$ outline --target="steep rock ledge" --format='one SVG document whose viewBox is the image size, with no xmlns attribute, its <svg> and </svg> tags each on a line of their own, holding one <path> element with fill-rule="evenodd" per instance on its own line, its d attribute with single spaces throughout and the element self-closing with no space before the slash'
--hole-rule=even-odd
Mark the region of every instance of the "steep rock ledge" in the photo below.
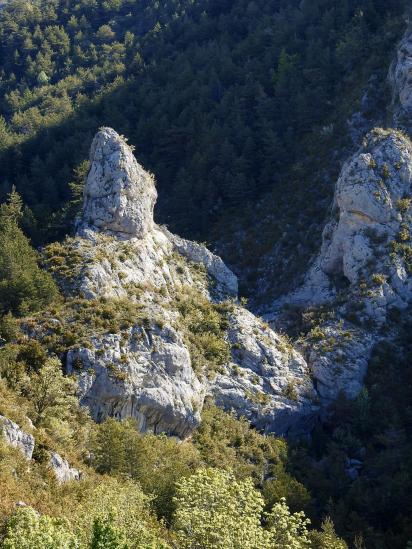
<svg viewBox="0 0 412 549">
<path fill-rule="evenodd" d="M 412 248 L 411 244 L 412 164 L 412 146 L 410 140 L 399 131 L 374 129 L 365 139 L 362 147 L 344 166 L 337 183 L 331 219 L 324 229 L 322 247 L 305 279 L 304 285 L 275 303 L 269 317 L 275 326 L 282 318 L 285 308 L 318 308 L 322 313 L 318 325 L 308 333 L 301 343 L 305 347 L 308 360 L 319 394 L 325 402 L 335 399 L 342 390 L 350 398 L 356 397 L 361 389 L 372 347 L 381 338 L 389 316 L 407 307 L 412 295 Z"/>
<path fill-rule="evenodd" d="M 67 372 L 79 378 L 79 397 L 98 422 L 111 415 L 118 418 L 135 417 L 141 431 L 151 430 L 186 437 L 198 425 L 205 396 L 210 395 L 223 407 L 245 416 L 262 430 L 279 434 L 305 432 L 317 416 L 318 401 L 305 360 L 286 341 L 271 330 L 269 326 L 237 304 L 237 279 L 218 257 L 201 245 L 177 237 L 153 222 L 153 207 L 156 194 L 152 177 L 139 166 L 126 142 L 110 128 L 103 128 L 95 137 L 91 150 L 91 167 L 85 187 L 83 216 L 79 222 L 77 236 L 62 243 L 50 245 L 45 251 L 46 261 L 68 298 L 63 310 L 44 314 L 30 325 L 31 336 L 55 342 L 57 349 L 65 358 Z"/>
</svg>

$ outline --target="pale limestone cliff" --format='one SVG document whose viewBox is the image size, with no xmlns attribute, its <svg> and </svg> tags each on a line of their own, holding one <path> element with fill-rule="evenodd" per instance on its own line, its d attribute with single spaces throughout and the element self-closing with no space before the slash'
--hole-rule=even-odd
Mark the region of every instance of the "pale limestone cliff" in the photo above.
<svg viewBox="0 0 412 549">
<path fill-rule="evenodd" d="M 211 395 L 223 407 L 245 416 L 261 429 L 280 434 L 306 431 L 318 413 L 317 398 L 305 360 L 258 318 L 233 302 L 237 297 L 237 279 L 220 258 L 201 245 L 177 237 L 153 222 L 153 202 L 155 195 L 152 178 L 138 165 L 125 141 L 112 130 L 104 127 L 95 138 L 91 152 L 91 168 L 86 184 L 83 215 L 75 238 L 63 244 L 67 257 L 76 258 L 72 268 L 63 270 L 53 263 L 53 251 L 48 254 L 49 265 L 67 294 L 98 302 L 109 301 L 118 309 L 131 302 L 138 313 L 128 326 L 101 333 L 92 331 L 86 345 L 75 344 L 67 351 L 66 371 L 79 377 L 79 400 L 90 408 L 93 417 L 99 422 L 109 416 L 135 418 L 141 431 L 151 430 L 186 437 L 199 424 L 205 395 Z"/>
<path fill-rule="evenodd" d="M 153 227 L 153 210 L 157 195 L 153 179 L 137 162 L 130 147 L 110 128 L 103 128 L 94 138 L 90 153 L 90 161 L 91 165 L 85 188 L 84 210 L 81 227 L 129 238 L 136 237 L 143 238 Z"/>
<path fill-rule="evenodd" d="M 308 335 L 304 342 L 307 359 L 315 381 L 315 385 L 324 403 L 333 400 L 342 392 L 351 398 L 356 397 L 362 387 L 369 359 L 374 345 L 381 337 L 380 333 L 392 311 L 406 308 L 412 296 L 412 249 L 410 239 L 412 227 L 411 208 L 412 186 L 412 146 L 410 140 L 399 131 L 375 129 L 364 139 L 362 147 L 343 167 L 337 183 L 331 219 L 324 229 L 321 249 L 307 274 L 303 285 L 275 303 L 270 318 L 275 326 L 283 307 L 326 307 L 334 314 L 326 321 L 322 321 L 315 332 Z"/>
</svg>

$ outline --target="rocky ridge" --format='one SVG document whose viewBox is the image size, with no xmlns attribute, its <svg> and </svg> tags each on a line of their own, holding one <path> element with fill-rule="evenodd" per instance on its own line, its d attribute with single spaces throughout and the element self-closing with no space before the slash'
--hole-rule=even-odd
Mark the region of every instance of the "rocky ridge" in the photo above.
<svg viewBox="0 0 412 549">
<path fill-rule="evenodd" d="M 245 416 L 262 431 L 285 435 L 307 432 L 340 393 L 354 399 L 361 391 L 371 351 L 387 329 L 389 320 L 408 306 L 411 294 L 412 250 L 410 245 L 412 189 L 412 147 L 408 137 L 397 130 L 372 129 L 354 156 L 344 165 L 337 183 L 330 220 L 323 231 L 322 246 L 301 287 L 273 303 L 266 318 L 270 326 L 240 305 L 237 299 L 237 278 L 220 259 L 202 245 L 182 239 L 154 222 L 153 211 L 157 195 L 153 177 L 138 164 L 126 140 L 110 128 L 102 128 L 96 135 L 90 151 L 90 169 L 84 191 L 84 206 L 75 237 L 45 248 L 45 262 L 56 277 L 66 297 L 65 308 L 56 319 L 52 312 L 31 324 L 30 336 L 55 341 L 67 373 L 78 377 L 80 400 L 98 422 L 108 417 L 135 418 L 140 431 L 163 432 L 185 438 L 199 423 L 204 400 L 211 395 L 219 406 Z M 394 112 L 408 112 L 409 30 L 390 71 L 394 92 Z M 304 327 L 294 347 L 277 329 L 290 326 L 291 316 L 296 324 L 296 310 Z"/>
<path fill-rule="evenodd" d="M 110 305 L 117 311 L 128 304 L 134 311 L 122 325 L 112 326 L 107 330 L 91 330 L 84 344 L 73 344 L 67 350 L 65 364 L 67 373 L 76 375 L 79 381 L 79 398 L 98 422 L 109 416 L 135 418 L 141 431 L 152 430 L 182 437 L 188 436 L 199 423 L 204 398 L 209 394 L 223 407 L 245 416 L 264 431 L 282 434 L 305 431 L 318 412 L 317 398 L 305 360 L 280 336 L 261 320 L 237 304 L 237 279 L 221 260 L 203 246 L 177 237 L 153 222 L 154 179 L 139 166 L 125 140 L 109 128 L 102 128 L 93 140 L 90 159 L 91 167 L 85 187 L 83 215 L 78 225 L 77 236 L 60 245 L 51 245 L 45 252 L 47 262 L 69 299 L 84 299 L 98 308 Z M 52 318 L 46 330 L 53 331 L 58 320 Z M 42 337 L 42 330 L 38 328 L 32 335 Z"/>
<path fill-rule="evenodd" d="M 199 423 L 205 397 L 211 395 L 219 406 L 245 416 L 261 430 L 284 435 L 309 431 L 317 417 L 342 392 L 349 398 L 355 398 L 361 390 L 370 355 L 389 316 L 407 306 L 411 292 L 412 252 L 409 246 L 411 219 L 412 148 L 409 139 L 398 131 L 376 129 L 369 133 L 357 153 L 344 165 L 337 183 L 331 219 L 324 229 L 322 247 L 301 287 L 276 302 L 267 318 L 275 330 L 295 308 L 311 310 L 312 323 L 296 344 L 299 352 L 281 335 L 237 303 L 237 279 L 221 260 L 203 246 L 180 238 L 154 223 L 153 211 L 156 194 L 153 177 L 138 164 L 125 140 L 110 128 L 102 128 L 95 137 L 91 150 L 90 169 L 85 188 L 83 214 L 78 224 L 77 236 L 59 246 L 46 249 L 47 261 L 69 299 L 84 299 L 98 309 L 109 302 L 115 310 L 133 306 L 123 323 L 104 330 L 91 330 L 84 342 L 71 344 L 65 355 L 65 370 L 79 379 L 79 398 L 98 422 L 110 416 L 135 418 L 141 431 L 151 430 L 186 438 Z"/>
<path fill-rule="evenodd" d="M 411 215 L 412 193 L 412 144 L 407 134 L 399 130 L 374 128 L 364 139 L 362 146 L 344 165 L 337 182 L 330 220 L 323 231 L 322 246 L 306 276 L 303 284 L 291 293 L 277 300 L 266 317 L 274 327 L 287 323 L 292 311 L 311 319 L 311 324 L 299 341 L 313 375 L 315 386 L 324 405 L 333 400 L 342 392 L 350 398 L 356 397 L 361 390 L 371 352 L 377 342 L 389 336 L 393 322 L 409 305 L 412 297 L 412 250 L 411 241 L 412 219 Z M 407 128 L 412 114 L 412 82 L 410 75 L 412 56 L 412 32 L 410 28 L 398 47 L 397 56 L 390 69 L 389 79 L 393 89 L 393 126 Z"/>
</svg>

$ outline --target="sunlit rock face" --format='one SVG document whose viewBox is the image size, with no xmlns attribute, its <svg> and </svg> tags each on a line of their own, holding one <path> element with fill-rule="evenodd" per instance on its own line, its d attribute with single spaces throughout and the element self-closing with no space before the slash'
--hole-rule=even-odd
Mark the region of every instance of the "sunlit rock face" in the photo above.
<svg viewBox="0 0 412 549">
<path fill-rule="evenodd" d="M 274 326 L 282 308 L 286 306 L 329 308 L 332 317 L 318 327 L 317 338 L 306 341 L 308 363 L 321 399 L 332 402 L 341 392 L 350 398 L 355 398 L 362 388 L 369 358 L 374 345 L 381 338 L 380 331 L 385 325 L 392 310 L 405 308 L 412 298 L 412 249 L 410 242 L 412 227 L 412 148 L 410 140 L 399 131 L 376 129 L 367 135 L 361 148 L 343 167 L 337 182 L 331 218 L 324 230 L 321 249 L 307 274 L 303 285 L 274 304 L 271 318 Z"/>
<path fill-rule="evenodd" d="M 120 331 L 92 334 L 88 346 L 75 346 L 66 354 L 66 372 L 78 377 L 80 402 L 89 408 L 94 419 L 99 422 L 108 417 L 124 418 L 133 417 L 140 430 L 186 437 L 199 425 L 205 396 L 212 396 L 221 407 L 246 417 L 261 430 L 283 435 L 308 431 L 318 412 L 317 395 L 312 383 L 305 359 L 288 345 L 261 320 L 237 304 L 238 290 L 237 278 L 219 257 L 200 244 L 183 239 L 154 223 L 153 211 L 156 195 L 153 178 L 138 164 L 125 140 L 110 128 L 103 128 L 94 138 L 90 155 L 91 165 L 85 189 L 83 215 L 79 221 L 77 235 L 66 244 L 79 263 L 70 284 L 61 285 L 74 297 L 80 296 L 88 300 L 117 300 L 135 303 L 145 322 L 135 322 Z M 193 350 L 188 343 L 189 334 L 182 324 L 182 316 L 176 305 L 176 300 L 187 291 L 194 292 L 195 299 L 206 299 L 210 304 L 230 301 L 232 305 L 221 336 L 230 350 L 224 364 L 220 364 L 217 372 L 194 366 Z M 209 328 L 205 325 L 205 337 Z"/>
<path fill-rule="evenodd" d="M 71 467 L 67 460 L 62 457 L 56 452 L 51 452 L 50 455 L 49 464 L 48 462 L 50 468 L 53 472 L 56 478 L 57 482 L 61 484 L 72 481 L 80 481 L 83 477 L 83 475 L 78 469 Z"/>
<path fill-rule="evenodd" d="M 122 138 L 112 128 L 103 128 L 98 132 L 93 141 L 90 153 L 90 161 L 91 165 L 84 192 L 84 206 L 82 223 L 81 227 L 95 229 L 105 233 L 117 235 L 124 238 L 143 238 L 153 227 L 153 211 L 157 196 L 153 177 L 149 174 L 139 165 L 134 156 L 132 150 Z"/>
<path fill-rule="evenodd" d="M 363 279 L 376 274 L 383 274 L 387 280 L 382 286 L 382 295 L 390 305 L 394 300 L 400 305 L 409 299 L 412 290 L 410 277 L 407 272 L 407 262 L 402 254 L 390 253 L 397 248 L 392 244 L 404 238 L 406 243 L 411 226 L 409 202 L 412 192 L 412 150 L 410 140 L 397 131 L 376 129 L 365 138 L 363 146 L 344 166 L 337 183 L 331 220 L 324 229 L 321 249 L 306 277 L 304 284 L 293 293 L 280 299 L 278 305 L 288 302 L 305 305 L 325 302 L 336 297 L 337 290 L 336 279 L 343 277 L 352 289 Z M 383 306 L 380 298 L 377 305 Z"/>
<path fill-rule="evenodd" d="M 20 426 L 15 423 L 8 418 L 0 415 L 0 437 L 4 439 L 7 444 L 20 450 L 26 459 L 30 460 L 33 454 L 35 443 L 34 437 L 21 429 Z"/>
</svg>

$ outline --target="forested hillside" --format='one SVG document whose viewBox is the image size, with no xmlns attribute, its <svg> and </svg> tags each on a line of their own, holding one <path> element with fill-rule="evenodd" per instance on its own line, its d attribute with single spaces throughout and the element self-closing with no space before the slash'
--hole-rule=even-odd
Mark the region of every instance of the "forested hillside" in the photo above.
<svg viewBox="0 0 412 549">
<path fill-rule="evenodd" d="M 277 253 L 291 274 L 296 274 L 296 265 L 288 263 L 287 247 L 305 236 L 300 259 L 308 258 L 319 241 L 320 229 L 313 219 L 323 219 L 329 204 L 343 146 L 349 145 L 347 121 L 359 107 L 370 77 L 374 75 L 372 110 L 382 101 L 388 64 L 404 25 L 404 1 L 347 0 L 343 2 L 287 0 L 275 1 L 195 1 L 142 2 L 83 0 L 79 2 L 44 1 L 40 4 L 14 1 L 2 10 L 0 22 L 1 52 L 1 164 L 3 196 L 14 183 L 35 215 L 30 230 L 38 243 L 68 231 L 73 217 L 60 209 L 71 199 L 70 182 L 81 183 L 91 137 L 103 123 L 128 136 L 140 160 L 156 174 L 160 196 L 157 217 L 182 235 L 219 243 L 225 255 L 243 276 L 253 267 L 244 289 L 250 294 L 256 277 L 256 266 L 275 243 L 282 248 Z M 259 218 L 270 218 L 252 237 L 257 201 L 265 196 Z M 253 254 L 248 243 L 248 237 L 254 240 Z M 273 268 L 283 266 L 278 259 Z M 234 240 L 242 245 L 230 246 Z"/>
<path fill-rule="evenodd" d="M 373 248 L 365 269 L 360 257 L 354 282 L 344 275 L 342 255 L 330 277 L 337 291 L 331 303 L 285 308 L 281 333 L 246 309 L 247 299 L 238 299 L 236 278 L 218 257 L 199 244 L 178 238 L 157 222 L 186 238 L 209 242 L 239 277 L 240 294 L 250 297 L 251 311 L 271 311 L 273 300 L 296 286 L 320 246 L 326 218 L 334 230 L 341 211 L 331 206 L 342 163 L 354 154 L 369 129 L 392 125 L 388 69 L 407 24 L 408 0 L 9 0 L 0 4 L 0 547 L 7 549 L 215 549 L 406 549 L 412 542 L 411 308 L 398 308 L 400 294 L 412 295 L 412 205 L 412 145 L 407 133 L 376 130 L 359 154 L 374 154 L 363 167 L 369 193 L 364 201 L 381 214 L 390 202 L 390 234 L 369 231 L 359 249 Z M 126 215 L 146 213 L 141 234 L 124 233 L 108 218 L 124 202 Z M 353 399 L 335 387 L 349 370 L 349 382 L 360 353 L 367 370 Z M 315 353 L 326 371 L 329 364 L 335 397 L 323 402 L 313 367 Z M 106 183 L 141 183 L 134 194 L 106 193 Z M 82 211 L 82 196 L 91 161 L 96 163 L 90 185 L 98 188 Z M 92 139 L 102 126 L 100 156 L 89 156 Z M 292 416 L 303 434 L 285 440 Z M 360 228 L 372 220 L 356 208 Z M 132 153 L 153 175 L 142 173 L 132 158 Z M 368 357 L 365 349 L 374 329 L 375 342 Z M 357 174 L 345 173 L 348 188 Z M 141 388 L 162 392 L 141 396 Z M 386 318 L 379 324 L 373 316 L 377 311 Z M 112 161 L 113 151 L 128 162 Z M 80 392 L 90 400 L 81 406 Z"/>
</svg>

